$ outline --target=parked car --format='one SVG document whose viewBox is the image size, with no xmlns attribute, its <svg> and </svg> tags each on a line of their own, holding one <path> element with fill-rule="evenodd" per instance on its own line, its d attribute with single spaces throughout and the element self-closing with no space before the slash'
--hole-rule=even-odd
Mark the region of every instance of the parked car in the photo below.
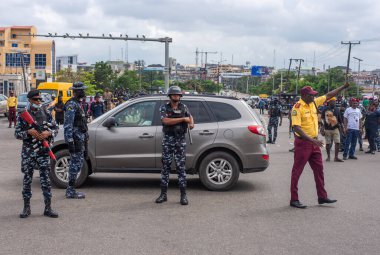
<svg viewBox="0 0 380 255">
<path fill-rule="evenodd" d="M 203 185 L 210 190 L 227 190 L 232 188 L 238 180 L 240 173 L 247 173 L 264 171 L 268 167 L 269 161 L 268 151 L 266 147 L 266 134 L 262 123 L 254 111 L 245 101 L 234 98 L 218 96 L 192 95 L 185 95 L 182 100 L 188 107 L 194 118 L 195 126 L 191 133 L 193 142 L 191 145 L 187 140 L 186 159 L 187 174 L 198 174 Z M 89 124 L 89 134 L 90 138 L 88 148 L 89 157 L 78 175 L 77 185 L 81 186 L 90 174 L 98 172 L 160 173 L 162 165 L 161 160 L 161 143 L 163 135 L 159 112 L 159 107 L 169 99 L 165 96 L 159 95 L 133 98 L 104 114 Z M 67 145 L 63 138 L 63 131 L 60 131 L 52 148 L 58 161 L 52 163 L 51 180 L 57 186 L 63 188 L 67 186 L 68 178 L 68 167 L 70 156 Z"/>
<path fill-rule="evenodd" d="M 22 93 L 17 97 L 18 101 L 17 112 L 19 113 L 23 111 L 26 107 L 28 102 L 27 93 Z M 42 107 L 46 107 L 52 102 L 52 98 L 50 94 L 48 93 L 41 93 L 41 96 L 43 100 L 42 103 Z"/>
<path fill-rule="evenodd" d="M 0 114 L 5 116 L 6 118 L 7 116 L 7 97 L 5 95 L 1 94 L 0 95 Z"/>
</svg>

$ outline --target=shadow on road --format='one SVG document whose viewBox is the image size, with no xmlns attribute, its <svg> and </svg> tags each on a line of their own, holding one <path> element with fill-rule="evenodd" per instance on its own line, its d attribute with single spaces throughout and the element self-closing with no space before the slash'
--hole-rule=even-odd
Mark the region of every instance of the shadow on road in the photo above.
<svg viewBox="0 0 380 255">
<path fill-rule="evenodd" d="M 129 177 L 131 176 L 121 177 L 98 176 L 90 176 L 82 186 L 82 188 L 101 189 L 134 189 L 155 190 L 159 189 L 160 183 L 160 179 L 158 175 L 157 178 L 149 177 Z M 235 187 L 227 192 L 248 192 L 260 190 L 263 186 L 255 186 L 250 182 L 242 180 L 239 180 Z M 188 190 L 208 191 L 202 184 L 198 178 L 190 178 L 187 180 L 188 186 Z M 171 178 L 169 185 L 169 189 L 174 189 L 178 188 L 178 182 L 176 178 Z"/>
</svg>

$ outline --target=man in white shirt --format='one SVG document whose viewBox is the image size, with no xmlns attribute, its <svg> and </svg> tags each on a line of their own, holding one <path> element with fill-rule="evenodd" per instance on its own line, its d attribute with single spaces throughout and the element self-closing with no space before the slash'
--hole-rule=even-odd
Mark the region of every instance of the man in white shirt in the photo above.
<svg viewBox="0 0 380 255">
<path fill-rule="evenodd" d="M 352 98 L 350 101 L 350 107 L 345 110 L 344 115 L 344 131 L 346 135 L 345 145 L 344 149 L 343 158 L 345 161 L 347 158 L 352 159 L 358 159 L 354 155 L 356 146 L 362 127 L 362 114 L 359 108 L 357 108 L 359 103 L 359 99 Z"/>
</svg>

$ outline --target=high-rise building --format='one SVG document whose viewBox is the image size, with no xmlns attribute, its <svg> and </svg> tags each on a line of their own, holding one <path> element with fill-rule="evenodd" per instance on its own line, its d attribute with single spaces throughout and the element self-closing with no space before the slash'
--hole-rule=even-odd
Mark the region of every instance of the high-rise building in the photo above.
<svg viewBox="0 0 380 255">
<path fill-rule="evenodd" d="M 40 82 L 48 81 L 52 81 L 55 73 L 55 44 L 54 40 L 41 40 L 35 37 L 26 35 L 38 34 L 35 26 L 13 26 L 11 27 L 0 27 L 0 93 L 2 92 L 7 95 L 10 90 L 21 91 L 25 91 L 27 88 L 15 88 L 16 84 L 8 80 L 9 75 L 13 75 L 22 74 L 22 55 L 25 68 L 27 85 L 28 88 L 36 88 Z"/>
</svg>

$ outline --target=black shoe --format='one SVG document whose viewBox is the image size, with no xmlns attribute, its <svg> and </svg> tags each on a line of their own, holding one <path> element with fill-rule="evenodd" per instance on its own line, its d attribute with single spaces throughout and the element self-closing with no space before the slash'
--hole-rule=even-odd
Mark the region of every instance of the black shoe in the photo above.
<svg viewBox="0 0 380 255">
<path fill-rule="evenodd" d="M 268 140 L 267 143 L 270 144 L 272 143 L 272 140 Z"/>
<path fill-rule="evenodd" d="M 367 154 L 371 154 L 373 152 L 370 150 L 365 152 Z"/>
<path fill-rule="evenodd" d="M 295 150 L 295 148 L 291 148 L 293 149 L 289 149 L 289 152 L 294 152 Z"/>
<path fill-rule="evenodd" d="M 182 205 L 188 205 L 188 201 L 185 189 L 183 188 L 181 188 L 181 192 L 180 203 Z"/>
<path fill-rule="evenodd" d="M 303 209 L 307 208 L 307 206 L 302 204 L 299 200 L 294 200 L 290 201 L 290 206 L 293 207 L 301 209 Z"/>
<path fill-rule="evenodd" d="M 347 158 L 356 160 L 359 159 L 355 156 L 350 156 Z"/>
<path fill-rule="evenodd" d="M 30 200 L 28 199 L 24 199 L 24 206 L 23 210 L 20 214 L 20 216 L 19 214 L 20 218 L 26 218 L 30 216 L 31 212 L 30 204 Z"/>
<path fill-rule="evenodd" d="M 273 139 L 272 144 L 275 144 L 276 142 L 276 140 L 274 140 Z"/>
<path fill-rule="evenodd" d="M 54 211 L 51 207 L 51 200 L 45 200 L 45 204 L 44 215 L 45 216 L 53 218 L 58 218 L 58 213 Z"/>
<path fill-rule="evenodd" d="M 67 199 L 84 199 L 85 197 L 85 193 L 76 191 L 73 186 L 68 186 L 68 188 L 66 190 L 66 195 L 65 195 Z"/>
<path fill-rule="evenodd" d="M 318 204 L 329 204 L 337 202 L 337 200 L 333 200 L 328 198 L 319 198 L 318 200 Z"/>
<path fill-rule="evenodd" d="M 360 146 L 359 151 L 364 151 L 362 147 L 361 148 Z"/>
<path fill-rule="evenodd" d="M 347 156 L 343 156 L 343 160 L 347 160 L 348 159 Z"/>
<path fill-rule="evenodd" d="M 371 154 L 375 155 L 375 151 L 372 151 Z"/>
<path fill-rule="evenodd" d="M 162 203 L 167 201 L 167 187 L 161 187 L 161 193 L 159 197 L 154 201 L 157 203 Z"/>
</svg>

